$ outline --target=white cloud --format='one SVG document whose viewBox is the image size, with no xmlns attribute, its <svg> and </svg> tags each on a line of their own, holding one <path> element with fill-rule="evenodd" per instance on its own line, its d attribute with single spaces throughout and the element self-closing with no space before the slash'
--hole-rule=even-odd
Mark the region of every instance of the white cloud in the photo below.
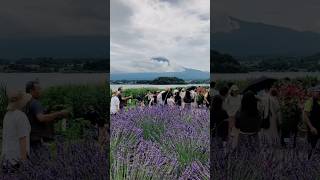
<svg viewBox="0 0 320 180">
<path fill-rule="evenodd" d="M 210 0 L 182 0 L 174 1 L 152 0 L 111 0 L 111 30 L 110 34 L 111 44 L 111 72 L 127 71 L 132 72 L 144 71 L 145 72 L 181 70 L 181 66 L 208 71 L 210 63 Z M 171 61 L 170 66 L 165 66 L 157 64 L 149 59 L 158 56 L 165 57 Z"/>
</svg>

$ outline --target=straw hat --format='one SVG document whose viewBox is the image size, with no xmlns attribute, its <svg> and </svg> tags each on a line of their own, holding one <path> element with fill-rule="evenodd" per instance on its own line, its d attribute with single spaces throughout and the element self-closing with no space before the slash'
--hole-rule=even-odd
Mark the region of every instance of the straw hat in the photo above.
<svg viewBox="0 0 320 180">
<path fill-rule="evenodd" d="M 230 91 L 239 91 L 239 87 L 236 85 L 232 85 L 230 89 Z"/>
<path fill-rule="evenodd" d="M 21 91 L 13 91 L 8 93 L 8 98 L 9 104 L 8 102 L 7 110 L 12 110 L 19 109 L 25 106 L 31 100 L 32 96 L 29 94 L 25 93 Z"/>
</svg>

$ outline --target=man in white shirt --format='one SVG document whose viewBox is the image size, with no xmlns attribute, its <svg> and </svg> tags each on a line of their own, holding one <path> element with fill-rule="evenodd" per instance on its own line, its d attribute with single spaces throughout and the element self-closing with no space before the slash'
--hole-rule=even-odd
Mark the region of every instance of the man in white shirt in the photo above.
<svg viewBox="0 0 320 180">
<path fill-rule="evenodd" d="M 32 96 L 28 94 L 21 92 L 12 92 L 8 94 L 9 103 L 7 109 L 8 110 L 5 116 L 3 121 L 2 148 L 2 158 L 4 163 L 6 163 L 2 165 L 6 168 L 11 169 L 8 167 L 18 167 L 20 161 L 26 160 L 30 152 L 30 137 L 31 127 L 28 119 L 26 114 L 21 110 L 26 106 L 27 102 L 31 100 Z"/>
<path fill-rule="evenodd" d="M 120 108 L 120 101 L 118 97 L 118 91 L 114 91 L 112 94 L 111 102 L 110 107 L 110 114 L 117 114 L 115 113 L 119 112 Z"/>
<path fill-rule="evenodd" d="M 159 105 L 164 105 L 164 101 L 162 99 L 162 94 L 166 91 L 164 91 L 160 92 L 157 96 L 157 101 Z"/>
</svg>

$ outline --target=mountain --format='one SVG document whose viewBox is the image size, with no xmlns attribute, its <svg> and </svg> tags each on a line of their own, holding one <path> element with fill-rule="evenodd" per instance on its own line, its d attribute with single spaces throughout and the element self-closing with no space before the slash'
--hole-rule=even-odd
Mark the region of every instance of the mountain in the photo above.
<svg viewBox="0 0 320 180">
<path fill-rule="evenodd" d="M 320 51 L 320 34 L 318 33 L 306 31 L 299 31 L 284 27 L 275 26 L 262 23 L 249 22 L 231 17 L 223 17 L 222 19 L 214 21 L 213 32 L 211 35 L 211 48 L 220 52 L 230 54 L 234 56 L 268 56 L 272 55 L 281 56 L 305 56 L 316 53 Z"/>
<path fill-rule="evenodd" d="M 222 54 L 216 51 L 212 50 L 210 52 L 210 72 L 221 73 L 239 73 L 246 72 L 246 68 L 241 65 L 235 58 L 228 54 Z"/>
<path fill-rule="evenodd" d="M 185 80 L 200 80 L 209 79 L 210 77 L 210 73 L 194 69 L 184 68 L 184 71 L 178 72 L 160 72 L 140 73 L 117 73 L 111 74 L 110 78 L 114 81 L 117 80 L 151 80 L 155 79 L 159 77 L 176 77 Z"/>
<path fill-rule="evenodd" d="M 109 51 L 108 53 L 109 45 L 109 41 L 107 36 L 67 36 L 63 37 L 53 37 L 31 38 L 19 38 L 14 39 L 10 38 L 0 38 L 0 58 L 17 59 L 27 57 L 42 57 L 65 58 L 102 58 L 109 57 Z"/>
</svg>

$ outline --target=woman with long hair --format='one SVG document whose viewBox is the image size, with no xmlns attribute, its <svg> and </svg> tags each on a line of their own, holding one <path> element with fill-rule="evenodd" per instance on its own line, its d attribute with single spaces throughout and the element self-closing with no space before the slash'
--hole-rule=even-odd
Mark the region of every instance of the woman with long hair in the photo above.
<svg viewBox="0 0 320 180">
<path fill-rule="evenodd" d="M 257 152 L 259 149 L 260 144 L 259 139 L 258 132 L 260 131 L 262 120 L 260 113 L 258 109 L 258 100 L 255 96 L 255 94 L 251 91 L 247 91 L 243 96 L 241 103 L 241 107 L 239 111 L 237 113 L 235 119 L 235 127 L 240 130 L 239 131 L 238 142 L 238 147 L 240 151 L 247 148 L 249 151 L 253 152 Z"/>
</svg>

